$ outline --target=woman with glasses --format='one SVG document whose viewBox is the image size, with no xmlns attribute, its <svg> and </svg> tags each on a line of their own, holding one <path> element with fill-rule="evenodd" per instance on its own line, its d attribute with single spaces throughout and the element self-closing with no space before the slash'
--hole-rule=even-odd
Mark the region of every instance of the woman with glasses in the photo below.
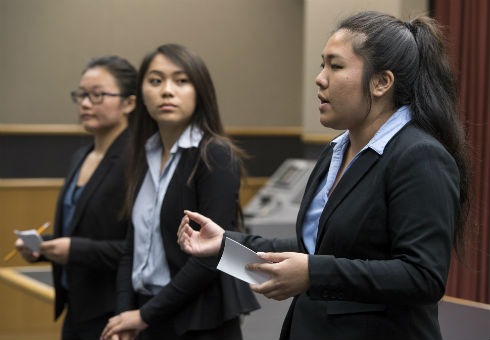
<svg viewBox="0 0 490 340">
<path fill-rule="evenodd" d="M 24 246 L 20 239 L 16 241 L 16 247 L 28 262 L 47 261 L 52 262 L 55 291 L 55 318 L 59 317 L 66 306 L 66 316 L 63 324 L 62 339 L 98 339 L 108 319 L 114 314 L 115 300 L 115 286 L 117 267 L 125 242 L 127 222 L 120 217 L 125 193 L 125 182 L 124 171 L 128 138 L 128 118 L 135 106 L 136 78 L 136 69 L 127 61 L 117 56 L 106 56 L 91 60 L 83 72 L 77 89 L 71 92 L 71 97 L 75 103 L 83 128 L 94 137 L 92 143 L 78 150 L 74 155 L 57 204 L 53 235 L 44 236 L 40 253 L 34 253 Z"/>
<path fill-rule="evenodd" d="M 138 339 L 241 339 L 240 316 L 259 307 L 248 285 L 216 270 L 215 258 L 199 259 L 182 252 L 177 243 L 177 232 L 184 209 L 193 209 L 211 216 L 231 230 L 238 230 L 239 194 L 241 168 L 240 151 L 224 134 L 213 84 L 207 68 L 201 58 L 181 45 L 169 44 L 159 47 L 144 58 L 139 70 L 137 100 L 134 125 L 132 132 L 126 213 L 131 219 L 127 252 L 122 257 L 118 275 L 118 314 L 110 320 L 101 338 Z"/>
</svg>

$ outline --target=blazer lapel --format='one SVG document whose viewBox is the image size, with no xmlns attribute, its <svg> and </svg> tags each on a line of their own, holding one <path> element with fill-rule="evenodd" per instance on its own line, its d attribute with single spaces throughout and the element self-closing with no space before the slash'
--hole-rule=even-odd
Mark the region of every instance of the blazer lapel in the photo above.
<svg viewBox="0 0 490 340">
<path fill-rule="evenodd" d="M 92 176 L 83 189 L 76 207 L 75 213 L 72 220 L 70 228 L 70 235 L 74 232 L 76 226 L 78 225 L 80 217 L 82 216 L 85 209 L 96 188 L 100 186 L 102 181 L 105 177 L 110 171 L 114 163 L 114 158 L 107 159 L 103 159 L 99 165 L 96 169 Z"/>
<path fill-rule="evenodd" d="M 93 147 L 92 144 L 79 150 L 72 161 L 58 198 L 57 205 L 55 220 L 55 235 L 60 236 L 62 235 L 62 211 L 63 201 L 69 184 L 73 179 L 81 165 L 86 156 Z"/>
<path fill-rule="evenodd" d="M 311 203 L 317 191 L 319 185 L 321 181 L 326 174 L 329 168 L 332 154 L 333 147 L 328 147 L 321 155 L 311 174 L 304 194 L 300 206 L 297 217 L 296 226 L 296 230 L 298 242 L 304 251 L 306 249 L 302 241 L 302 231 L 303 223 L 307 210 Z"/>
<path fill-rule="evenodd" d="M 344 174 L 329 198 L 320 218 L 319 222 L 316 247 L 315 253 L 317 252 L 322 239 L 327 229 L 327 223 L 328 219 L 342 201 L 353 189 L 365 175 L 375 164 L 380 157 L 377 153 L 370 149 L 365 150 Z"/>
<path fill-rule="evenodd" d="M 181 188 L 182 184 L 185 184 L 186 179 L 185 181 L 182 177 L 184 173 L 188 173 L 184 168 L 189 165 L 187 157 L 189 149 L 184 149 L 180 158 L 179 162 L 176 167 L 173 175 L 169 182 L 162 204 L 161 209 L 161 215 L 160 213 L 161 219 L 165 214 L 163 212 L 167 202 L 167 200 L 174 199 L 176 191 L 182 190 Z M 160 224 L 163 226 L 163 223 Z"/>
<path fill-rule="evenodd" d="M 109 148 L 106 154 L 98 166 L 85 186 L 78 202 L 70 227 L 70 235 L 74 232 L 75 228 L 78 224 L 80 218 L 94 192 L 101 184 L 103 180 L 110 172 L 116 161 L 120 157 L 122 148 L 126 145 L 125 142 L 128 137 L 128 131 L 126 128 L 116 139 Z M 85 159 L 86 154 L 82 159 Z M 78 170 L 80 167 L 77 167 Z"/>
</svg>

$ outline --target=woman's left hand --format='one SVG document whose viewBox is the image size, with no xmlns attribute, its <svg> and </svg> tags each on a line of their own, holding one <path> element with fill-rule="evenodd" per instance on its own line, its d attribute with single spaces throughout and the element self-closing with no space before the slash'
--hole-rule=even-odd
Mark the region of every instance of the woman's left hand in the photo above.
<svg viewBox="0 0 490 340">
<path fill-rule="evenodd" d="M 247 269 L 262 272 L 270 275 L 271 279 L 261 284 L 251 284 L 250 286 L 253 291 L 264 295 L 268 298 L 279 300 L 284 300 L 288 298 L 304 292 L 308 289 L 309 285 L 308 258 L 307 254 L 291 252 L 285 252 L 283 253 L 259 253 L 260 258 L 273 263 L 255 263 L 247 265 Z"/>
<path fill-rule="evenodd" d="M 135 335 L 149 326 L 145 323 L 141 317 L 139 310 L 133 310 L 124 312 L 109 319 L 108 323 L 104 329 L 101 335 L 101 339 L 107 340 L 112 339 L 112 336 L 120 333 L 128 335 L 128 331 L 135 331 Z"/>
</svg>

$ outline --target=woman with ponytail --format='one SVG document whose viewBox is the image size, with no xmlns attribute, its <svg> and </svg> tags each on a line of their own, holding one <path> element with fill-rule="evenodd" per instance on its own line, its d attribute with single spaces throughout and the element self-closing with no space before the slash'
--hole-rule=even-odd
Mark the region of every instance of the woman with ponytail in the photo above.
<svg viewBox="0 0 490 340">
<path fill-rule="evenodd" d="M 271 279 L 259 285 L 251 285 L 254 291 L 278 300 L 294 297 L 283 326 L 281 339 L 441 339 L 438 318 L 438 303 L 445 291 L 452 249 L 461 254 L 468 207 L 468 165 L 466 159 L 464 136 L 458 120 L 457 96 L 440 28 L 434 20 L 425 16 L 406 23 L 392 16 L 376 12 L 362 12 L 343 20 L 328 41 L 322 52 L 322 66 L 317 78 L 320 120 L 325 127 L 346 130 L 325 147 L 309 179 L 298 215 L 296 240 L 271 239 L 225 231 L 208 218 L 193 212 L 187 212 L 179 229 L 179 243 L 182 249 L 194 255 L 205 256 L 219 253 L 224 236 L 232 238 L 259 252 L 268 263 L 248 265 L 249 269 L 269 274 Z M 198 232 L 188 225 L 191 220 L 201 225 Z"/>
<path fill-rule="evenodd" d="M 121 217 L 125 194 L 125 168 L 128 160 L 126 151 L 130 137 L 130 122 L 135 110 L 137 70 L 126 59 L 115 55 L 95 57 L 89 61 L 82 72 L 77 88 L 70 93 L 82 126 L 92 137 L 92 141 L 79 149 L 72 155 L 65 180 L 57 201 L 53 234 L 43 234 L 40 252 L 34 252 L 24 245 L 21 239 L 16 240 L 16 247 L 27 262 L 51 262 L 55 296 L 54 309 L 55 320 L 63 316 L 62 330 L 59 339 L 68 340 L 89 340 L 96 339 L 115 310 L 117 267 L 125 247 L 125 237 L 127 230 L 127 220 Z"/>
</svg>

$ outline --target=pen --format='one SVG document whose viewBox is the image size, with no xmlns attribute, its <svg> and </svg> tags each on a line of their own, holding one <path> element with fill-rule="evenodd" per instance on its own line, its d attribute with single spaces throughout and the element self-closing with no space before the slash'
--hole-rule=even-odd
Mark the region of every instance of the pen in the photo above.
<svg viewBox="0 0 490 340">
<path fill-rule="evenodd" d="M 4 260 L 5 262 L 10 260 L 18 253 L 17 249 L 13 249 L 3 258 L 3 262 Z M 46 222 L 38 228 L 36 230 L 37 233 L 41 235 L 49 226 L 50 224 L 50 222 Z"/>
</svg>

